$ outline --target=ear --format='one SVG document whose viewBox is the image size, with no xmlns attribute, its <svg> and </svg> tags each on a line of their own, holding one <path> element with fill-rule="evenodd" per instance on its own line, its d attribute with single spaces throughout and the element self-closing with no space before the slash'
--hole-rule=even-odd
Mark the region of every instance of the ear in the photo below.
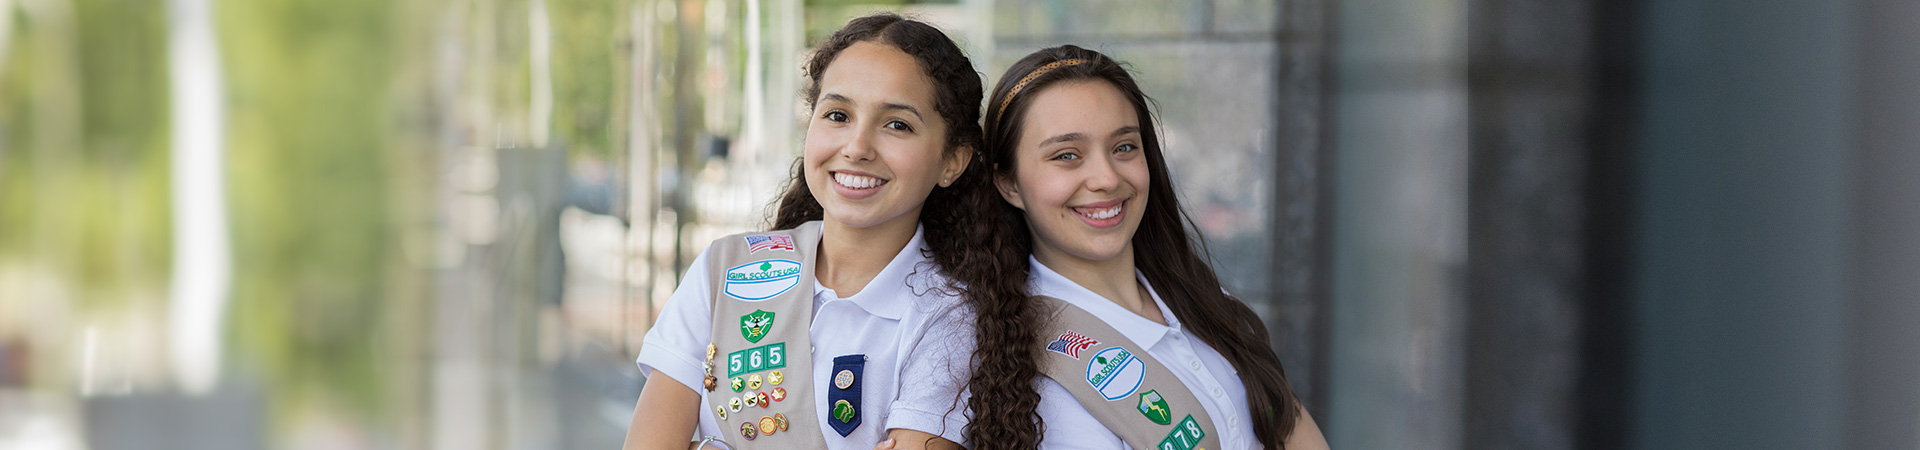
<svg viewBox="0 0 1920 450">
<path fill-rule="evenodd" d="M 1024 203 L 1020 195 L 1019 188 L 1016 181 L 1009 176 L 1000 176 L 996 175 L 992 177 L 995 185 L 1004 200 L 1016 208 L 1025 210 Z"/>
<path fill-rule="evenodd" d="M 946 154 L 940 187 L 948 187 L 962 175 L 969 166 L 975 153 L 972 145 L 963 145 Z"/>
</svg>

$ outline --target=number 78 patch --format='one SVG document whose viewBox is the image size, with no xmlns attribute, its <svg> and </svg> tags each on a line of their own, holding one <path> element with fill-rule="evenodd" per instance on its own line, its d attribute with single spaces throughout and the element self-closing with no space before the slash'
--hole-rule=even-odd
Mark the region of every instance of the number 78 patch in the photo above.
<svg viewBox="0 0 1920 450">
<path fill-rule="evenodd" d="M 1205 433 L 1190 414 L 1174 426 L 1173 430 L 1158 445 L 1158 450 L 1192 450 L 1205 437 Z"/>
</svg>

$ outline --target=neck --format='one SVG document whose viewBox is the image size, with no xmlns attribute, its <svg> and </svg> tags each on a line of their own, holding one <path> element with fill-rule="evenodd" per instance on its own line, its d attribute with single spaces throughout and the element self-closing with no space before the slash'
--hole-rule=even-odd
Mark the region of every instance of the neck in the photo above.
<svg viewBox="0 0 1920 450">
<path fill-rule="evenodd" d="M 829 218 L 823 220 L 820 248 L 816 260 L 816 282 L 832 290 L 842 298 L 850 297 L 861 291 L 911 240 L 918 225 L 917 212 L 902 216 L 905 220 L 896 220 L 865 228 L 851 227 Z"/>
<path fill-rule="evenodd" d="M 1079 257 L 1050 246 L 1036 245 L 1034 253 L 1035 259 L 1066 278 L 1104 298 L 1136 314 L 1164 323 L 1157 306 L 1153 305 L 1136 278 L 1133 248 L 1129 243 L 1119 254 L 1104 260 L 1093 260 Z"/>
</svg>

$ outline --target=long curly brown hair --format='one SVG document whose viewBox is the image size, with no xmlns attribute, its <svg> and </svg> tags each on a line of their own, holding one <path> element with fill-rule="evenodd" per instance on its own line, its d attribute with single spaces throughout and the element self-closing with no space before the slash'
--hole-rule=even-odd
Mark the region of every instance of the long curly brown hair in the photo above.
<svg viewBox="0 0 1920 450">
<path fill-rule="evenodd" d="M 1038 319 L 1027 316 L 1025 283 L 1002 283 L 1000 277 L 1016 272 L 1025 281 L 1026 229 L 1001 221 L 980 219 L 994 214 L 1002 203 L 976 150 L 981 148 L 980 104 L 983 91 L 982 80 L 962 51 L 937 28 L 896 15 L 884 13 L 854 19 L 819 45 L 804 68 L 809 83 L 804 93 L 810 106 L 818 99 L 820 78 L 839 53 L 858 41 L 888 44 L 914 57 L 935 85 L 935 109 L 947 125 L 946 152 L 967 152 L 970 167 L 947 187 L 933 189 L 919 217 L 930 258 L 950 281 L 950 286 L 976 311 L 980 341 L 968 387 L 972 395 L 968 405 L 975 412 L 990 404 L 993 411 L 1019 410 L 1025 414 L 973 414 L 966 439 L 977 449 L 1030 448 L 1039 441 L 1036 409 L 1040 398 L 1030 383 L 1038 372 L 1034 357 L 1009 354 L 1035 349 Z M 772 229 L 789 229 L 823 217 L 823 209 L 808 189 L 801 161 L 795 161 L 786 191 L 779 200 Z M 1014 442 L 1030 443 L 1021 447 L 1005 447 Z"/>
<path fill-rule="evenodd" d="M 1248 306 L 1224 292 L 1221 283 L 1202 255 L 1204 247 L 1173 190 L 1148 100 L 1124 65 L 1096 51 L 1068 44 L 1037 51 L 1010 65 L 989 98 L 983 160 L 992 164 L 993 176 L 1012 179 L 1022 119 L 1034 95 L 1053 84 L 1071 81 L 1106 82 L 1122 91 L 1138 115 L 1151 180 L 1142 222 L 1133 239 L 1135 264 L 1162 297 L 1168 308 L 1190 332 L 1223 355 L 1241 375 L 1251 416 L 1258 423 L 1278 423 L 1278 427 L 1254 427 L 1254 433 L 1267 449 L 1283 448 L 1298 415 L 1298 402 L 1289 386 L 1264 324 Z M 1033 368 L 1039 356 L 1035 325 L 1005 323 L 979 326 L 982 366 Z M 1013 265 L 999 284 L 1019 284 L 1024 291 L 1028 273 L 1026 256 L 1031 249 L 1026 222 L 1021 212 L 1003 201 L 997 207 L 1002 219 L 991 228 L 1004 229 L 999 222 L 1018 230 L 1022 239 L 1004 239 L 1001 244 L 1018 246 L 1017 250 L 996 248 L 990 252 L 1001 266 Z M 1037 320 L 1032 302 L 982 301 L 1003 306 L 995 313 L 1006 322 Z M 1032 413 L 1025 405 L 976 401 L 972 404 L 976 418 L 1000 415 L 1024 416 Z M 1033 343 L 1022 348 L 1032 350 L 988 352 L 987 341 Z M 1069 58 L 1086 61 L 1079 64 L 1064 64 L 1028 78 L 1037 68 Z M 995 358 L 1018 358 L 1022 361 L 999 361 Z M 995 288 L 994 296 L 1010 288 Z M 1025 83 L 1016 94 L 1013 89 L 1019 83 Z M 993 336 L 994 332 L 1011 333 L 1007 336 Z"/>
</svg>

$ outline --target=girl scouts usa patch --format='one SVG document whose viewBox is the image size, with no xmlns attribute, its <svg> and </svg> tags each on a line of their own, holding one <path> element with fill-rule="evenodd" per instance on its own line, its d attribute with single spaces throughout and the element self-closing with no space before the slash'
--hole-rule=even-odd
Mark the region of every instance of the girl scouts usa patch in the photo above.
<svg viewBox="0 0 1920 450">
<path fill-rule="evenodd" d="M 1087 381 L 1109 401 L 1127 398 L 1136 391 L 1145 377 L 1144 363 L 1127 350 L 1117 346 L 1104 349 L 1096 353 L 1089 362 L 1086 375 Z"/>
<path fill-rule="evenodd" d="M 749 301 L 759 301 L 768 299 L 781 294 L 797 285 L 800 276 L 801 264 L 793 260 L 771 259 L 744 264 L 730 269 L 726 272 L 725 293 L 734 298 Z"/>
</svg>

